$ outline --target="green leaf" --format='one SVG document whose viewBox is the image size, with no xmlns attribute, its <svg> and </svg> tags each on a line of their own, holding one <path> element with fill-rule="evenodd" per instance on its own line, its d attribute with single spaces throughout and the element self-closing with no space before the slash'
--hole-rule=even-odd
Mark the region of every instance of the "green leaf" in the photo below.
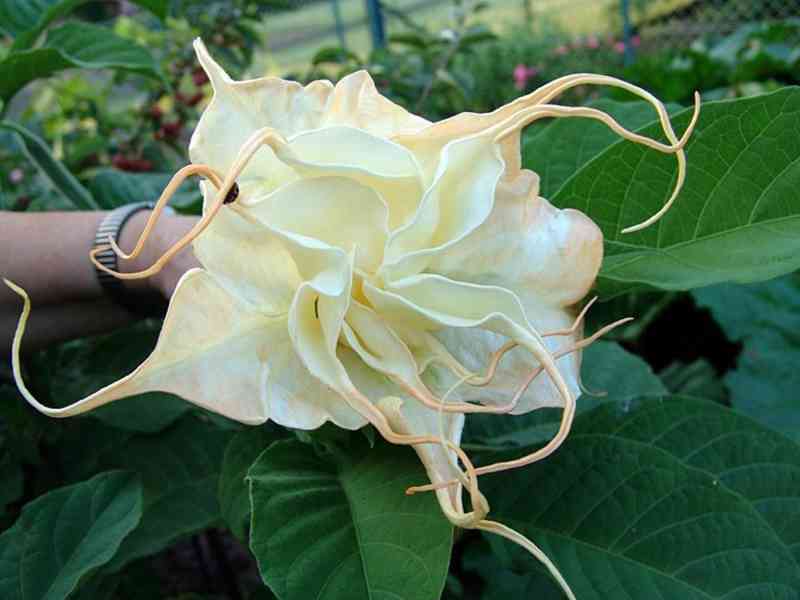
<svg viewBox="0 0 800 600">
<path fill-rule="evenodd" d="M 99 207 L 90 194 L 82 185 L 66 168 L 61 162 L 54 158 L 45 142 L 31 131 L 20 125 L 7 121 L 0 121 L 0 129 L 4 129 L 17 134 L 26 155 L 58 192 L 64 195 L 78 210 L 95 210 Z"/>
<path fill-rule="evenodd" d="M 85 0 L 0 0 L 0 29 L 7 34 L 18 39 L 22 37 L 33 37 L 25 47 L 32 45 L 38 35 L 48 23 L 68 13 Z"/>
<path fill-rule="evenodd" d="M 693 291 L 699 306 L 710 308 L 715 319 L 719 323 L 729 339 L 744 344 L 736 369 L 726 375 L 724 380 L 733 406 L 757 420 L 800 441 L 800 400 L 796 392 L 800 385 L 800 373 L 796 367 L 800 362 L 800 274 L 793 274 L 772 281 L 748 285 L 720 285 Z"/>
<path fill-rule="evenodd" d="M 610 296 L 641 287 L 682 290 L 728 281 L 749 282 L 767 279 L 800 268 L 800 88 L 786 88 L 769 95 L 705 104 L 696 129 L 687 147 L 688 171 L 686 183 L 674 206 L 657 225 L 635 233 L 621 234 L 622 228 L 638 223 L 659 210 L 672 190 L 676 169 L 674 156 L 665 155 L 625 141 L 614 144 L 584 166 L 557 193 L 553 202 L 560 207 L 574 207 L 586 213 L 602 228 L 605 238 L 605 258 L 598 282 L 601 295 Z M 677 130 L 682 132 L 691 117 L 690 109 L 675 118 Z M 659 135 L 659 127 L 651 124 L 640 132 L 651 137 Z"/>
<path fill-rule="evenodd" d="M 4 515 L 7 505 L 17 500 L 22 496 L 23 490 L 23 474 L 21 465 L 4 445 L 5 440 L 0 437 L 0 516 Z"/>
<path fill-rule="evenodd" d="M 102 460 L 102 465 L 122 465 L 141 474 L 144 491 L 144 507 L 141 525 L 124 541 L 113 561 L 105 568 L 109 572 L 115 572 L 133 560 L 159 552 L 179 538 L 194 533 L 212 525 L 221 518 L 217 495 L 219 472 L 225 447 L 230 437 L 230 432 L 220 430 L 208 423 L 196 418 L 186 418 L 161 434 L 136 436 L 125 443 L 124 447 L 111 453 Z"/>
<path fill-rule="evenodd" d="M 284 435 L 276 427 L 266 424 L 261 426 L 249 427 L 235 435 L 228 444 L 225 452 L 220 475 L 218 496 L 222 515 L 232 533 L 241 540 L 246 540 L 251 510 L 248 485 L 245 480 L 248 470 L 262 452 L 270 445 Z"/>
<path fill-rule="evenodd" d="M 630 353 L 614 342 L 598 341 L 584 350 L 582 361 L 582 383 L 589 394 L 582 394 L 578 400 L 578 412 L 584 412 L 606 402 L 624 403 L 639 395 L 665 393 L 666 389 L 647 363 L 637 356 Z M 492 415 L 470 415 L 466 422 L 464 437 L 466 445 L 497 448 L 530 444 L 551 438 L 561 417 L 561 409 L 542 409 L 511 417 Z"/>
<path fill-rule="evenodd" d="M 570 438 L 558 452 L 534 466 L 485 479 L 483 489 L 493 508 L 491 516 L 530 537 L 549 555 L 581 600 L 628 598 L 787 600 L 799 598 L 800 582 L 797 553 L 800 543 L 800 446 L 712 402 L 674 397 L 649 399 L 623 406 L 608 404 L 580 417 Z M 505 564 L 516 572 L 531 572 L 533 559 L 497 538 L 488 538 L 493 547 L 511 549 L 511 561 Z M 492 461 L 519 456 L 531 447 L 509 453 L 491 454 Z M 488 592 L 486 598 L 500 598 Z"/>
<path fill-rule="evenodd" d="M 101 474 L 87 481 L 52 491 L 25 506 L 20 517 L 13 527 L 0 536 L 0 596 L 5 600 L 63 600 L 74 590 L 81 577 L 108 562 L 115 553 L 123 539 L 135 528 L 142 514 L 141 484 L 133 473 L 110 472 Z"/>
<path fill-rule="evenodd" d="M 331 46 L 321 48 L 315 53 L 311 60 L 311 64 L 315 66 L 326 63 L 342 64 L 346 64 L 350 62 L 354 62 L 358 64 L 360 60 L 356 54 L 342 47 Z"/>
<path fill-rule="evenodd" d="M 553 120 L 539 129 L 533 128 L 532 135 L 526 133 L 522 149 L 524 166 L 540 175 L 540 195 L 546 198 L 552 198 L 563 184 L 591 159 L 619 140 L 619 136 L 602 123 L 584 119 L 565 118 Z M 594 108 L 606 112 L 628 129 L 636 130 L 654 121 L 656 116 L 652 106 L 645 102 L 620 102 L 604 99 L 589 104 Z M 670 113 L 675 113 L 681 108 L 676 105 L 669 105 L 668 109 Z"/>
<path fill-rule="evenodd" d="M 698 359 L 688 364 L 677 362 L 671 364 L 659 372 L 659 376 L 671 394 L 691 396 L 722 402 L 727 400 L 727 393 L 721 379 L 717 375 L 716 371 L 711 363 L 704 359 Z"/>
<path fill-rule="evenodd" d="M 708 473 L 723 486 L 745 498 L 771 527 L 774 534 L 793 555 L 796 562 L 800 562 L 800 445 L 750 419 L 713 402 L 677 397 L 643 399 L 626 410 L 608 406 L 593 413 L 593 421 L 583 420 L 575 433 L 612 435 L 651 445 L 671 454 L 684 465 Z"/>
<path fill-rule="evenodd" d="M 70 22 L 53 29 L 49 32 L 45 46 L 39 48 L 13 51 L 0 62 L 0 98 L 7 102 L 22 88 L 35 79 L 47 77 L 57 72 L 72 68 L 125 70 L 156 78 L 161 78 L 160 70 L 149 51 L 144 47 L 116 35 L 106 28 L 85 23 Z"/>
<path fill-rule="evenodd" d="M 166 19 L 169 13 L 170 0 L 131 0 L 132 3 L 140 6 L 148 10 L 158 17 L 162 20 Z"/>
<path fill-rule="evenodd" d="M 326 455 L 316 455 L 311 446 L 295 440 L 277 442 L 262 454 L 249 472 L 252 508 L 251 549 L 256 556 L 263 579 L 281 600 L 402 598 L 406 600 L 435 600 L 440 597 L 446 578 L 452 540 L 452 528 L 445 519 L 432 493 L 405 496 L 404 489 L 428 478 L 412 450 L 381 443 L 370 449 L 362 435 L 352 435 L 350 446 Z"/>
<path fill-rule="evenodd" d="M 54 21 L 72 12 L 76 7 L 90 0 L 0 0 L 0 30 L 16 38 L 12 47 L 15 51 L 32 47 L 43 31 Z M 168 6 L 168 0 L 131 0 L 135 3 L 151 11 L 162 20 L 166 18 Z"/>
<path fill-rule="evenodd" d="M 155 202 L 159 197 L 173 175 L 166 173 L 129 173 L 112 169 L 103 169 L 98 171 L 89 185 L 91 192 L 103 208 L 110 209 L 129 203 L 148 201 Z M 202 205 L 202 199 L 198 186 L 190 180 L 180 186 L 169 204 L 178 210 L 185 211 Z"/>
</svg>

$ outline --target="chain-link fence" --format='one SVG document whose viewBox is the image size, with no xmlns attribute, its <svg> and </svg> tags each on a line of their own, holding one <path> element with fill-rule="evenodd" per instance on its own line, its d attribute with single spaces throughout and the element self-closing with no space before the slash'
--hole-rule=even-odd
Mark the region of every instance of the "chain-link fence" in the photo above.
<svg viewBox="0 0 800 600">
<path fill-rule="evenodd" d="M 800 18 L 800 0 L 481 0 L 325 0 L 299 2 L 296 10 L 275 14 L 266 20 L 265 26 L 274 69 L 283 71 L 307 63 L 318 49 L 325 46 L 342 46 L 363 56 L 386 36 L 416 27 L 438 30 L 448 27 L 457 11 L 468 11 L 477 4 L 485 5 L 475 17 L 502 34 L 526 27 L 534 31 L 559 31 L 566 37 L 597 34 L 624 40 L 629 53 L 629 60 L 633 58 L 632 47 L 642 44 L 650 48 L 687 46 L 700 37 L 729 34 L 743 24 L 756 21 L 771 22 Z"/>
<path fill-rule="evenodd" d="M 654 46 L 681 46 L 688 45 L 698 38 L 732 33 L 744 24 L 755 22 L 779 22 L 791 19 L 800 19 L 800 0 L 691 0 L 679 2 L 672 0 L 650 0 L 631 3 L 630 16 L 635 33 L 639 35 L 646 44 Z"/>
</svg>

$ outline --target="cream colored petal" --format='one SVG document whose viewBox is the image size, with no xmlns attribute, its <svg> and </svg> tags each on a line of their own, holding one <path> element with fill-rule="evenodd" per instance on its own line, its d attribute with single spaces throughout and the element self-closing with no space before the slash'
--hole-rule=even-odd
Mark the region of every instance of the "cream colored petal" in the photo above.
<svg viewBox="0 0 800 600">
<path fill-rule="evenodd" d="M 382 270 L 384 278 L 395 280 L 423 271 L 433 257 L 477 228 L 491 213 L 498 183 L 505 167 L 492 135 L 480 135 L 457 140 L 445 147 L 433 182 L 424 195 L 419 208 L 410 222 L 393 233 L 387 246 L 386 262 Z"/>
<path fill-rule="evenodd" d="M 509 291 L 498 287 L 484 286 L 454 281 L 435 274 L 422 274 L 393 283 L 385 289 L 380 289 L 369 283 L 364 283 L 364 293 L 379 314 L 391 322 L 398 322 L 401 326 L 421 330 L 435 331 L 445 327 L 481 327 L 495 331 L 511 339 L 526 338 L 534 334 L 519 300 Z"/>
<path fill-rule="evenodd" d="M 546 200 L 536 196 L 536 175 L 523 169 L 514 186 L 501 184 L 493 212 L 477 229 L 433 257 L 428 268 L 432 271 L 456 280 L 486 285 L 496 285 L 513 291 L 525 304 L 539 304 L 560 307 L 572 305 L 584 297 L 594 282 L 602 262 L 603 252 L 602 233 L 594 222 L 582 213 L 573 209 L 558 210 Z"/>
<path fill-rule="evenodd" d="M 294 260 L 285 247 L 282 239 L 269 229 L 258 223 L 246 219 L 231 207 L 223 206 L 204 232 L 193 243 L 193 250 L 200 263 L 220 282 L 233 293 L 266 313 L 287 313 L 297 289 L 302 281 Z M 207 203 L 214 194 L 214 188 L 204 181 L 202 188 Z"/>
<path fill-rule="evenodd" d="M 449 397 L 451 401 L 470 402 L 479 402 L 486 405 L 502 406 L 511 402 L 538 363 L 527 350 L 518 346 L 504 355 L 491 382 L 483 387 L 460 385 Z M 454 358 L 471 372 L 482 375 L 486 372 L 490 355 L 508 341 L 504 336 L 479 328 L 447 328 L 433 334 Z M 564 400 L 547 375 L 541 372 L 528 386 L 511 414 L 522 414 L 544 407 L 564 407 Z M 552 308 L 536 310 L 526 307 L 534 326 L 543 331 L 569 328 L 575 317 L 570 311 Z M 573 396 L 577 398 L 580 394 L 580 351 L 557 359 L 556 364 Z M 431 362 L 422 378 L 438 395 L 447 390 L 459 379 L 438 362 Z M 572 346 L 577 340 L 581 332 L 570 335 L 545 338 L 545 345 L 550 352 L 555 354 Z"/>
<path fill-rule="evenodd" d="M 454 140 L 473 135 L 491 128 L 509 119 L 524 109 L 550 101 L 565 89 L 583 83 L 587 83 L 618 86 L 625 83 L 610 77 L 587 74 L 576 74 L 563 77 L 548 83 L 528 94 L 520 97 L 489 113 L 461 113 L 432 124 L 413 133 L 404 133 L 393 136 L 395 141 L 412 151 L 422 164 L 429 169 L 435 169 L 438 164 L 443 148 Z M 506 166 L 506 176 L 512 179 L 516 177 L 521 167 L 520 136 L 521 129 L 503 139 L 500 151 Z"/>
<path fill-rule="evenodd" d="M 285 151 L 280 152 L 280 159 L 298 175 L 307 178 L 330 176 L 345 177 L 356 181 L 378 192 L 389 207 L 390 228 L 394 229 L 407 222 L 416 209 L 422 196 L 422 186 L 419 166 L 412 154 L 404 148 L 389 141 L 353 127 L 334 126 L 326 128 L 304 132 L 289 139 Z"/>
<path fill-rule="evenodd" d="M 337 84 L 331 96 L 323 121 L 324 125 L 341 124 L 359 128 L 381 137 L 403 134 L 412 134 L 431 124 L 428 120 L 411 113 L 388 99 L 378 92 L 368 71 L 362 70 L 342 78 Z"/>
<path fill-rule="evenodd" d="M 192 162 L 207 164 L 221 173 L 226 173 L 241 146 L 255 131 L 269 126 L 287 138 L 302 132 L 328 126 L 346 126 L 360 129 L 381 137 L 402 132 L 414 132 L 428 125 L 427 121 L 409 113 L 380 95 L 366 71 L 343 78 L 335 87 L 329 81 L 315 81 L 306 86 L 272 77 L 236 82 L 213 60 L 200 40 L 196 40 L 194 45 L 200 63 L 207 73 L 214 91 L 214 97 L 204 112 L 190 142 L 189 154 Z M 239 183 L 245 195 L 269 191 L 291 178 L 291 172 L 277 160 L 271 150 L 263 148 L 245 170 Z"/>
<path fill-rule="evenodd" d="M 382 261 L 385 242 L 388 235 L 388 208 L 377 192 L 351 179 L 340 177 L 319 177 L 299 180 L 282 187 L 275 192 L 243 208 L 251 216 L 268 227 L 318 240 L 330 246 L 342 249 L 347 253 L 356 251 L 356 266 L 374 273 Z"/>
<path fill-rule="evenodd" d="M 156 347 L 150 356 L 129 375 L 76 403 L 62 409 L 51 409 L 40 404 L 26 391 L 26 399 L 40 411 L 53 417 L 65 417 L 80 414 L 124 397 L 150 391 L 164 391 L 174 393 L 197 405 L 246 424 L 259 424 L 271 418 L 282 425 L 301 428 L 315 428 L 329 419 L 344 427 L 356 428 L 365 422 L 340 397 L 308 375 L 293 350 L 289 338 L 286 318 L 266 317 L 247 303 L 232 295 L 201 268 L 185 273 L 174 292 Z M 25 389 L 20 378 L 20 388 Z"/>
<path fill-rule="evenodd" d="M 540 365 L 547 371 L 541 378 L 551 380 L 562 399 L 557 401 L 562 404 L 567 393 L 574 399 L 576 392 L 577 371 L 571 381 L 571 370 L 562 371 L 552 357 L 548 343 L 540 334 L 566 327 L 569 323 L 571 314 L 564 310 L 553 310 L 541 304 L 524 306 L 513 293 L 502 288 L 457 282 L 437 275 L 420 275 L 392 284 L 391 289 L 381 290 L 369 284 L 364 285 L 365 294 L 376 311 L 390 322 L 397 324 L 396 329 L 401 336 L 406 330 L 436 332 L 442 335 L 447 328 L 467 329 L 479 328 L 493 332 L 502 337 L 479 338 L 478 353 L 483 356 L 484 369 L 476 369 L 476 373 L 483 374 L 489 358 L 488 353 L 495 350 L 506 341 L 513 340 L 524 347 L 527 358 L 524 369 L 527 374 Z M 469 338 L 469 333 L 462 333 L 457 339 Z"/>
<path fill-rule="evenodd" d="M 363 171 L 386 178 L 413 177 L 418 176 L 418 168 L 413 155 L 404 148 L 390 141 L 353 127 L 345 126 L 329 126 L 329 127 L 303 132 L 288 138 L 289 144 L 299 159 L 298 163 L 319 167 L 344 167 Z"/>
<path fill-rule="evenodd" d="M 455 413 L 439 413 L 411 400 L 402 400 L 396 397 L 388 397 L 381 400 L 378 405 L 394 430 L 400 433 L 418 436 L 433 436 L 438 438 L 440 434 L 440 418 L 444 432 L 444 439 L 458 445 L 461 439 L 465 418 L 463 414 Z M 431 483 L 441 483 L 453 479 L 457 473 L 452 465 L 455 464 L 456 456 L 454 452 L 446 450 L 440 444 L 426 444 L 413 446 L 424 466 Z M 458 512 L 462 507 L 460 498 L 461 486 L 451 486 L 436 491 L 437 498 L 445 511 L 451 513 Z"/>
<path fill-rule="evenodd" d="M 419 377 L 417 365 L 412 354 L 400 338 L 378 314 L 353 300 L 347 313 L 344 331 L 346 341 L 368 367 L 396 381 L 402 382 L 416 390 L 422 387 Z"/>
</svg>

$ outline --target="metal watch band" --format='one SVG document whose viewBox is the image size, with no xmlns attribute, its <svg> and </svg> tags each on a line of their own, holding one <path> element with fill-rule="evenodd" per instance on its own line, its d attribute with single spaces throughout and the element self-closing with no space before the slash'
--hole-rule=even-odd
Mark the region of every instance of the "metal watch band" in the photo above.
<svg viewBox="0 0 800 600">
<path fill-rule="evenodd" d="M 97 278 L 105 292 L 117 303 L 133 314 L 143 317 L 163 316 L 167 305 L 165 300 L 155 294 L 138 294 L 132 293 L 125 288 L 123 281 L 95 267 Z M 99 225 L 94 238 L 93 248 L 108 246 L 109 237 L 119 244 L 120 235 L 126 223 L 136 214 L 145 210 L 152 210 L 156 205 L 151 202 L 141 202 L 121 206 L 111 211 Z M 97 253 L 96 258 L 102 265 L 114 271 L 118 271 L 118 257 L 110 247 Z"/>
</svg>

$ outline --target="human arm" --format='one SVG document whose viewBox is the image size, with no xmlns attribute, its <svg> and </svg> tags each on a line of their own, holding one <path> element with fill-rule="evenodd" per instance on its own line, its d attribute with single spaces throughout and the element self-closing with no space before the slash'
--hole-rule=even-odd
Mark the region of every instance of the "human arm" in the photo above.
<svg viewBox="0 0 800 600">
<path fill-rule="evenodd" d="M 28 292 L 33 305 L 25 346 L 29 350 L 83 335 L 106 332 L 134 320 L 134 316 L 109 298 L 99 283 L 88 254 L 98 226 L 108 213 L 98 212 L 63 212 L 29 213 L 0 212 L 0 275 L 16 283 Z M 120 270 L 125 272 L 138 271 L 148 266 L 192 226 L 195 218 L 163 214 L 141 255 L 131 261 L 119 260 Z M 125 282 L 125 290 L 132 294 L 158 293 L 168 299 L 182 273 L 197 264 L 191 249 L 187 248 L 177 255 L 162 272 L 148 279 Z M 8 354 L 21 307 L 20 297 L 5 286 L 0 286 L 0 354 Z M 127 221 L 120 234 L 120 246 L 127 251 L 133 247 L 146 222 L 150 211 L 140 211 Z"/>
</svg>

